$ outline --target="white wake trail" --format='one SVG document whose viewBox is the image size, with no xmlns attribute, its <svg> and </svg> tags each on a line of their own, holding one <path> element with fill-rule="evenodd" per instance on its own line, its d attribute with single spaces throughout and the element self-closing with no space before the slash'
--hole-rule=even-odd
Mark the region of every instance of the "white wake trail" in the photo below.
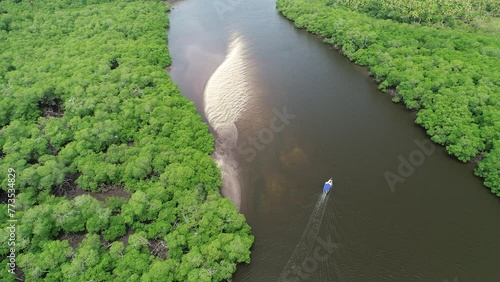
<svg viewBox="0 0 500 282">
<path fill-rule="evenodd" d="M 322 222 L 323 217 L 327 204 L 328 198 L 326 193 L 322 193 L 312 213 L 305 229 L 303 232 L 299 242 L 287 263 L 280 276 L 278 281 L 286 282 L 286 274 L 290 272 L 295 265 L 300 265 L 303 260 L 307 257 L 316 241 L 317 236 Z"/>
</svg>

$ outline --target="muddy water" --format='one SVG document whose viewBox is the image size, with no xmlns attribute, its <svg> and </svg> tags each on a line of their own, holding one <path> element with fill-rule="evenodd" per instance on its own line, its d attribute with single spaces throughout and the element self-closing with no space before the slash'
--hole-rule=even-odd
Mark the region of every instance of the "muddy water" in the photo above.
<svg viewBox="0 0 500 282">
<path fill-rule="evenodd" d="M 462 164 L 447 155 L 443 148 L 430 146 L 423 130 L 414 124 L 414 114 L 391 102 L 388 96 L 378 91 L 365 69 L 355 66 L 316 37 L 294 27 L 276 11 L 272 0 L 211 1 L 197 0 L 183 0 L 174 4 L 170 15 L 169 46 L 173 61 L 170 74 L 185 95 L 193 101 L 218 138 L 218 145 L 215 157 L 225 173 L 225 193 L 238 203 L 252 228 L 256 239 L 250 265 L 239 267 L 232 281 L 374 281 L 497 281 L 500 277 L 496 270 L 500 262 L 500 203 L 473 174 L 471 166 Z M 332 176 L 336 185 L 323 202 L 321 193 L 323 182 Z M 320 218 L 317 209 L 320 203 L 325 205 Z"/>
</svg>

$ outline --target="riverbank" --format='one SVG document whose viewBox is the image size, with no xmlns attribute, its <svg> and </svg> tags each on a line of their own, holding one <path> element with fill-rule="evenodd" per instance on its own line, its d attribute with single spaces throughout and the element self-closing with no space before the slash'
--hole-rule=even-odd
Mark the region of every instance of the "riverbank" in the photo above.
<svg viewBox="0 0 500 282">
<path fill-rule="evenodd" d="M 393 98 L 397 103 L 400 99 L 407 108 L 418 111 L 416 123 L 424 127 L 433 141 L 446 147 L 448 152 L 462 162 L 466 162 L 483 157 L 475 170 L 475 174 L 484 178 L 484 183 L 495 195 L 500 196 L 500 114 L 499 86 L 500 39 L 498 35 L 467 29 L 459 29 L 400 23 L 389 20 L 377 19 L 356 11 L 352 11 L 345 7 L 333 5 L 327 1 L 277 0 L 277 7 L 282 14 L 294 22 L 295 26 L 324 37 L 324 42 L 341 49 L 343 54 L 359 65 L 368 66 L 380 89 L 385 92 L 393 88 L 400 95 Z"/>
</svg>

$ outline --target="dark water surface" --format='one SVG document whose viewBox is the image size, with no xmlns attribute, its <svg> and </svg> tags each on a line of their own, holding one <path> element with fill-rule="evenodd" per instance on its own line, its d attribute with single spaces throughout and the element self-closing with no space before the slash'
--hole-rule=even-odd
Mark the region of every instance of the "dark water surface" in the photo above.
<svg viewBox="0 0 500 282">
<path fill-rule="evenodd" d="M 218 93 L 204 93 L 207 82 L 230 52 L 229 45 L 238 37 L 243 43 L 244 56 L 238 56 L 234 74 L 245 74 L 245 86 L 241 82 L 230 84 L 235 90 L 223 95 L 245 100 L 245 110 L 233 114 L 230 101 L 221 106 L 224 117 L 233 121 L 237 129 L 237 141 L 241 148 L 240 152 L 232 151 L 238 165 L 237 174 L 228 175 L 238 180 L 241 187 L 241 212 L 246 216 L 256 238 L 252 254 L 252 264 L 238 268 L 233 281 L 277 281 L 280 277 L 295 281 L 499 281 L 500 249 L 500 201 L 482 186 L 482 181 L 473 176 L 472 166 L 463 164 L 448 156 L 443 148 L 437 147 L 429 155 L 423 154 L 415 142 L 428 140 L 423 130 L 414 124 L 414 114 L 391 102 L 390 97 L 378 91 L 365 69 L 354 65 L 315 36 L 297 29 L 277 12 L 273 0 L 248 0 L 232 1 L 185 0 L 174 3 L 170 15 L 169 46 L 173 61 L 170 74 L 185 95 L 194 102 L 207 121 L 205 95 L 222 95 Z M 414 171 L 405 171 L 392 191 L 384 175 L 388 170 L 396 175 L 402 159 L 409 160 L 411 155 L 415 164 Z M 331 175 L 335 181 L 335 187 L 321 204 L 321 187 Z M 279 113 L 285 109 L 293 117 L 283 121 Z M 223 80 L 232 81 L 232 73 L 222 74 Z M 256 138 L 260 144 L 252 147 L 250 138 Z M 331 241 L 326 250 L 321 243 Z M 233 67 L 227 59 L 228 69 Z"/>
</svg>

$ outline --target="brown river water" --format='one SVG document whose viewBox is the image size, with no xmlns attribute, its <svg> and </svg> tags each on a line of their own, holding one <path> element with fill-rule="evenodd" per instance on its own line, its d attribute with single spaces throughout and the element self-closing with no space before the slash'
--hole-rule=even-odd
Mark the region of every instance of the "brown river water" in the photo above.
<svg viewBox="0 0 500 282">
<path fill-rule="evenodd" d="M 217 138 L 217 147 L 214 157 L 222 170 L 225 184 L 223 193 L 233 200 L 247 219 L 255 236 L 251 264 L 239 266 L 232 281 L 500 281 L 500 202 L 473 174 L 473 166 L 461 163 L 448 155 L 442 147 L 432 145 L 423 129 L 414 124 L 415 114 L 392 102 L 389 96 L 379 91 L 365 69 L 355 65 L 315 36 L 299 29 L 278 13 L 272 0 L 183 0 L 174 3 L 170 14 L 169 47 L 173 62 L 170 72 L 172 78 L 188 98 L 193 101 Z M 323 183 L 331 176 L 335 181 L 334 187 L 327 196 L 322 194 Z"/>
</svg>

